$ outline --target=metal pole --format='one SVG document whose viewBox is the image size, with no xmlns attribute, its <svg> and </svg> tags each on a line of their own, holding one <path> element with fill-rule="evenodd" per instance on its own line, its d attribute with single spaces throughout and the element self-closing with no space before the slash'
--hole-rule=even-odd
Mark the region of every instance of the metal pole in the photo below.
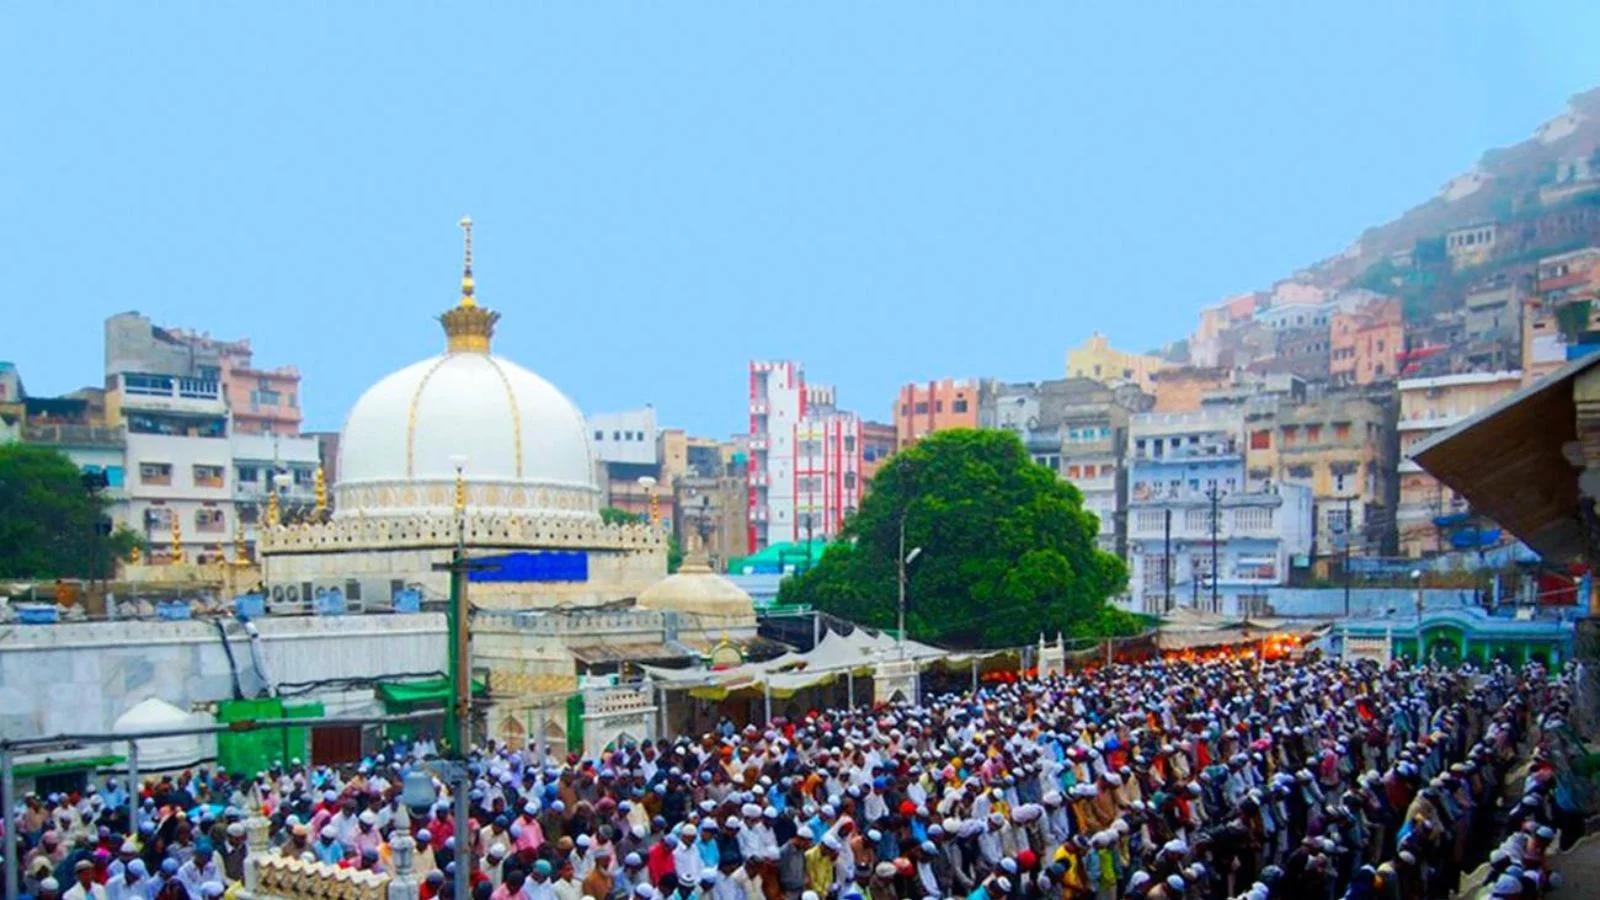
<svg viewBox="0 0 1600 900">
<path fill-rule="evenodd" d="M 1218 508 L 1219 504 L 1220 493 L 1214 485 L 1210 490 L 1211 510 L 1211 526 L 1212 548 L 1210 574 L 1212 593 L 1212 611 L 1221 613 L 1219 593 L 1220 584 L 1218 560 L 1218 541 L 1220 521 Z"/>
<path fill-rule="evenodd" d="M 1163 609 L 1164 613 L 1171 613 L 1173 606 L 1172 586 L 1171 581 L 1173 561 L 1172 556 L 1172 510 L 1170 506 L 1164 508 L 1164 540 L 1163 563 L 1163 586 L 1164 602 Z"/>
<path fill-rule="evenodd" d="M 847 670 L 847 707 L 854 709 L 855 702 L 853 670 Z"/>
<path fill-rule="evenodd" d="M 763 680 L 764 713 L 765 721 L 769 723 L 772 719 L 772 700 L 769 680 Z"/>
<path fill-rule="evenodd" d="M 454 893 L 457 900 L 468 900 L 471 896 L 471 873 L 475 857 L 471 845 L 475 832 L 468 825 L 470 819 L 469 800 L 469 788 L 472 778 L 470 771 L 466 767 L 466 754 L 463 750 L 459 782 L 455 787 L 455 831 L 456 847 L 454 857 L 455 866 Z"/>
<path fill-rule="evenodd" d="M 137 833 L 138 823 L 138 814 L 140 802 L 140 779 L 138 742 L 134 740 L 128 740 L 128 773 L 129 785 L 128 814 L 129 818 L 128 823 L 129 834 Z"/>
<path fill-rule="evenodd" d="M 897 624 L 898 630 L 897 643 L 900 657 L 904 659 L 905 653 L 904 643 L 905 633 L 906 586 L 905 557 L 905 514 L 903 509 L 899 523 L 897 565 L 898 608 Z"/>
<path fill-rule="evenodd" d="M 975 656 L 971 662 L 971 689 L 975 694 L 978 689 L 978 683 L 979 679 L 978 670 L 978 661 Z"/>
<path fill-rule="evenodd" d="M 1350 570 L 1351 552 L 1350 548 L 1353 531 L 1353 525 L 1351 497 L 1344 497 L 1345 516 L 1344 539 L 1342 570 L 1343 568 L 1343 586 L 1344 616 L 1347 620 L 1351 614 L 1351 575 Z"/>
<path fill-rule="evenodd" d="M 8 750 L 0 749 L 0 795 L 3 799 L 5 820 L 4 831 L 5 900 L 16 900 L 19 895 L 19 864 L 15 817 L 13 811 L 15 804 L 15 789 L 12 753 Z"/>
</svg>

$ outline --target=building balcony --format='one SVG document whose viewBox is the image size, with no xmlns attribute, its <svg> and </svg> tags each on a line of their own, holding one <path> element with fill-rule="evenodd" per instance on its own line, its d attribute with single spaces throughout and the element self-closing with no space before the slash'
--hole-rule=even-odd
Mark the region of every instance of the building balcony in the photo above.
<svg viewBox="0 0 1600 900">
<path fill-rule="evenodd" d="M 126 440 L 124 429 L 120 427 L 68 424 L 24 424 L 21 429 L 22 442 L 60 447 L 103 448 L 111 449 L 124 447 Z"/>
<path fill-rule="evenodd" d="M 1065 475 L 1061 476 L 1086 494 L 1114 491 L 1116 487 L 1116 478 L 1112 476 L 1098 476 L 1091 478 L 1074 478 Z"/>
<path fill-rule="evenodd" d="M 227 409 L 221 383 L 215 380 L 137 373 L 122 373 L 117 376 L 112 389 L 122 394 L 122 405 L 125 409 L 215 415 L 225 414 Z"/>
<path fill-rule="evenodd" d="M 752 415 L 767 415 L 769 412 L 769 405 L 767 401 L 763 400 L 752 400 L 749 405 L 749 413 Z"/>
<path fill-rule="evenodd" d="M 750 469 L 747 474 L 747 482 L 750 486 L 757 487 L 764 487 L 768 486 L 770 480 L 767 472 L 763 469 Z"/>
<path fill-rule="evenodd" d="M 759 434 L 750 436 L 748 444 L 751 451 L 764 451 L 768 449 L 769 444 L 769 440 L 766 434 Z"/>
<path fill-rule="evenodd" d="M 1466 414 L 1421 414 L 1413 417 L 1400 419 L 1396 426 L 1399 431 L 1437 431 L 1453 426 L 1466 419 Z"/>
</svg>

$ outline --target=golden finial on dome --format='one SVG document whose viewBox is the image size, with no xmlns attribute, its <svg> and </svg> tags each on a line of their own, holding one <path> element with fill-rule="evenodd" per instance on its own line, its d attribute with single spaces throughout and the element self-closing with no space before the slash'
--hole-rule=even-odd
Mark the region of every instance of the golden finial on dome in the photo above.
<svg viewBox="0 0 1600 900">
<path fill-rule="evenodd" d="M 471 352 L 488 353 L 491 339 L 499 314 L 479 306 L 475 298 L 475 283 L 472 271 L 472 219 L 464 216 L 459 223 L 464 233 L 464 261 L 461 285 L 461 296 L 458 305 L 442 314 L 439 319 L 447 335 L 447 352 Z"/>
<path fill-rule="evenodd" d="M 474 297 L 474 282 L 472 272 L 472 220 L 469 216 L 465 216 L 457 222 L 464 232 L 464 261 L 461 288 L 461 294 L 460 307 L 472 307 L 477 305 Z"/>
</svg>

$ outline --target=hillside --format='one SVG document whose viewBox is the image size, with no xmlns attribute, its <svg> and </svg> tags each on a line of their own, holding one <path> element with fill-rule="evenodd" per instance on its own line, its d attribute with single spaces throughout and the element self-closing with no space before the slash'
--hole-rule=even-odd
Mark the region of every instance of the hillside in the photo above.
<svg viewBox="0 0 1600 900">
<path fill-rule="evenodd" d="M 1592 158 L 1600 148 L 1600 87 L 1572 97 L 1565 112 L 1541 125 L 1529 139 L 1515 145 L 1486 151 L 1474 169 L 1451 180 L 1433 197 L 1387 223 L 1367 229 L 1344 253 L 1317 263 L 1308 270 L 1312 280 L 1328 287 L 1344 285 L 1393 252 L 1412 249 L 1419 240 L 1438 238 L 1450 229 L 1489 220 L 1505 221 L 1539 205 L 1539 188 L 1556 182 L 1559 162 Z"/>
</svg>

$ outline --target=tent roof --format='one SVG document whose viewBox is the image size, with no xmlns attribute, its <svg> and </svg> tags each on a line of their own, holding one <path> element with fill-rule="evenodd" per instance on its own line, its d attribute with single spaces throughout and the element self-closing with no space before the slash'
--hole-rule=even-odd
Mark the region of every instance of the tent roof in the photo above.
<svg viewBox="0 0 1600 900">
<path fill-rule="evenodd" d="M 140 702 L 119 716 L 113 725 L 113 731 L 119 733 L 136 732 L 188 727 L 194 723 L 192 716 L 174 705 L 158 698 L 152 697 Z"/>
</svg>

